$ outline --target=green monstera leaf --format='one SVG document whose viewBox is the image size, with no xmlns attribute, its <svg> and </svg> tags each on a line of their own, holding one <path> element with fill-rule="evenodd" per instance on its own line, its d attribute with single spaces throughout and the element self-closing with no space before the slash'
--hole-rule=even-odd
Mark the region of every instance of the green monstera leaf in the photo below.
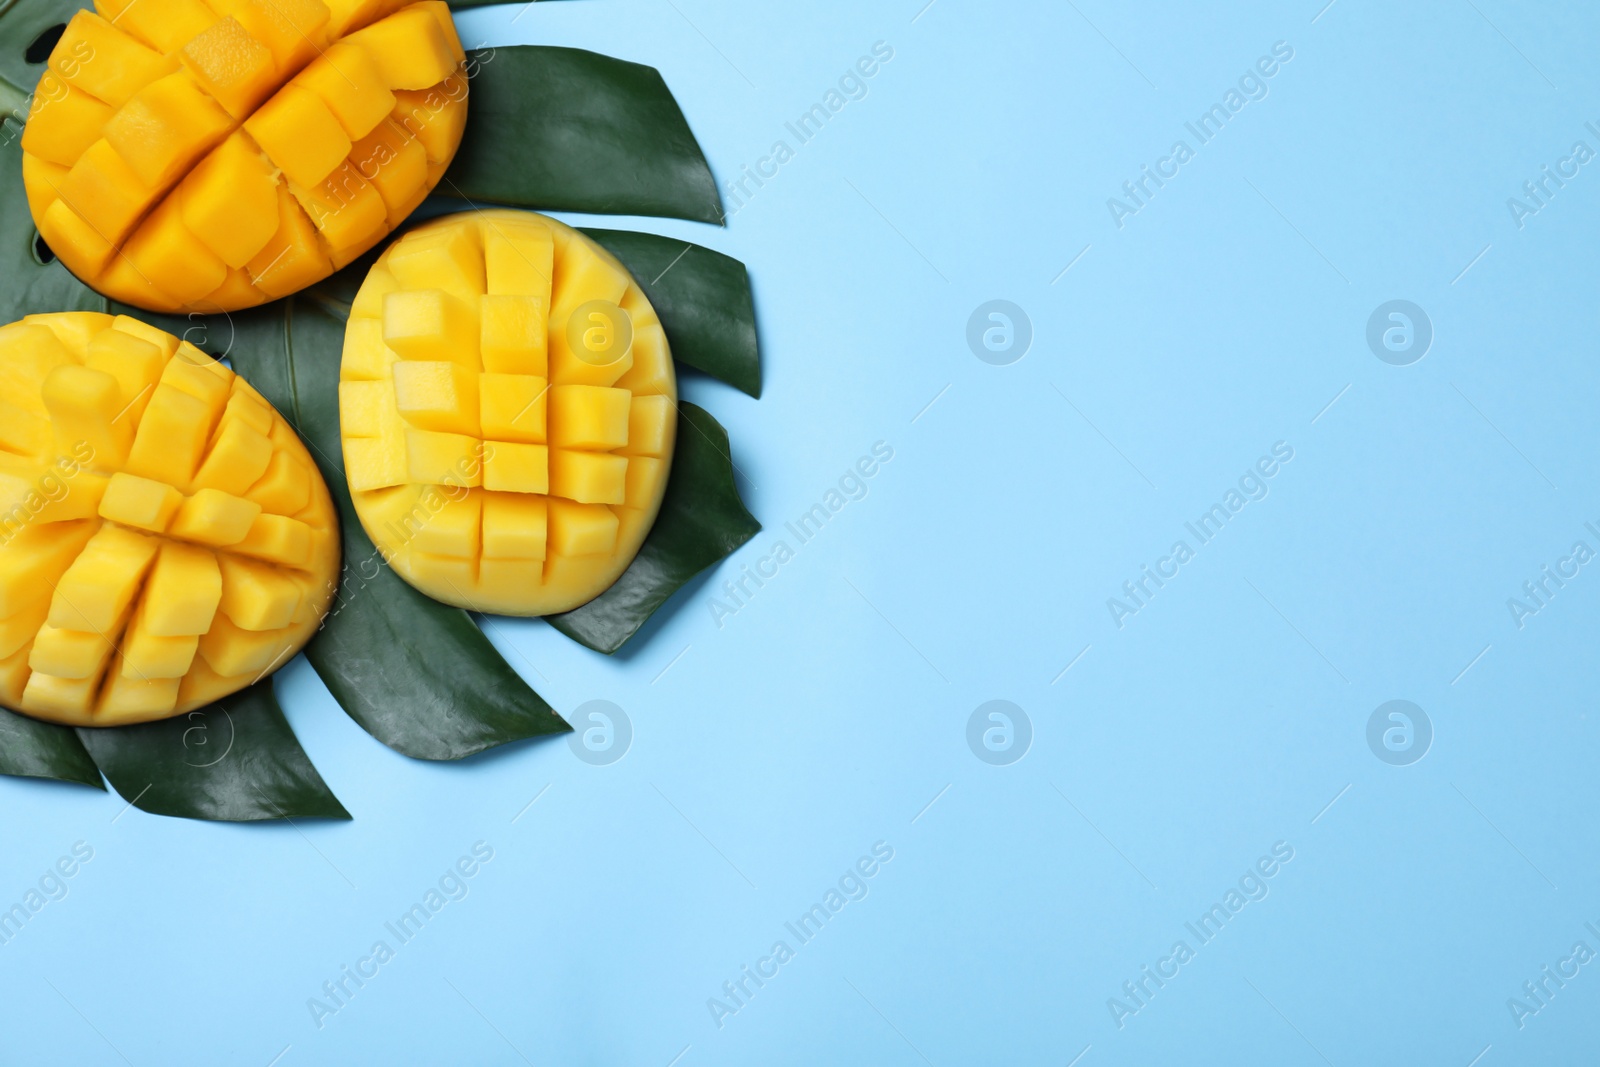
<svg viewBox="0 0 1600 1067">
<path fill-rule="evenodd" d="M 256 821 L 286 818 L 351 818 L 304 753 L 274 696 L 270 678 L 204 709 L 166 720 L 139 725 L 77 731 L 88 752 L 119 794 L 130 803 L 155 814 L 216 821 Z"/>
<path fill-rule="evenodd" d="M 656 69 L 577 49 L 545 46 L 514 46 L 470 52 L 471 81 L 467 125 L 462 145 L 439 187 L 441 193 L 469 199 L 553 210 L 664 216 L 721 224 L 723 213 L 715 179 L 676 101 Z"/>
<path fill-rule="evenodd" d="M 99 769 L 72 729 L 39 721 L 0 708 L 0 774 L 53 779 L 105 788 Z"/>
</svg>

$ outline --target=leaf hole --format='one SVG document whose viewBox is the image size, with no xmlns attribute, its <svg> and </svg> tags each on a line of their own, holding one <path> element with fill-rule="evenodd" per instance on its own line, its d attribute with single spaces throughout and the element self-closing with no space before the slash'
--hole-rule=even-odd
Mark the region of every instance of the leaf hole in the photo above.
<svg viewBox="0 0 1600 1067">
<path fill-rule="evenodd" d="M 35 261 L 42 266 L 47 265 L 54 261 L 57 257 L 40 234 L 35 231 L 31 246 L 32 254 Z"/>
<path fill-rule="evenodd" d="M 45 29 L 28 45 L 24 53 L 25 61 L 31 64 L 39 64 L 46 61 L 63 35 L 67 24 L 63 22 Z"/>
</svg>

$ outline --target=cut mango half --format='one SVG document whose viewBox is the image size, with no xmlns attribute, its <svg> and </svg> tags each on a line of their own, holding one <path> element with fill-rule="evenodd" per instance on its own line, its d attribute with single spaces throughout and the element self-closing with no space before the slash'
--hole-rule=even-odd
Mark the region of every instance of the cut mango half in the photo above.
<svg viewBox="0 0 1600 1067">
<path fill-rule="evenodd" d="M 332 598 L 339 564 L 338 525 L 326 485 L 297 434 L 253 387 L 196 347 L 135 319 L 84 311 L 30 316 L 0 329 L 0 704 L 35 717 L 76 726 L 113 726 L 171 717 L 209 704 L 255 682 L 287 662 L 313 636 Z"/>
<path fill-rule="evenodd" d="M 633 561 L 659 510 L 672 460 L 677 422 L 675 373 L 665 334 L 647 297 L 622 265 L 589 237 L 550 218 L 526 212 L 490 209 L 436 219 L 405 234 L 380 256 L 355 298 L 343 349 L 339 402 L 345 467 L 357 513 L 380 553 L 405 580 L 435 599 L 475 611 L 524 616 L 553 614 L 579 606 L 605 591 Z"/>
<path fill-rule="evenodd" d="M 75 275 L 105 295 L 152 311 L 216 313 L 250 307 L 303 289 L 356 258 L 402 222 L 438 182 L 459 145 L 466 114 L 467 80 L 461 46 L 447 4 L 437 0 L 99 0 L 95 10 L 78 11 L 68 23 L 36 88 L 22 138 L 24 182 L 34 223 L 48 246 Z"/>
</svg>

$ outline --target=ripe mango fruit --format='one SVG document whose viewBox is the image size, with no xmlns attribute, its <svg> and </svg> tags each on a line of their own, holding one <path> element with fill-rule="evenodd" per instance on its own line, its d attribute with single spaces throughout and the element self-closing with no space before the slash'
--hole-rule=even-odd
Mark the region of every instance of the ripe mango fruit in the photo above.
<svg viewBox="0 0 1600 1067">
<path fill-rule="evenodd" d="M 295 292 L 350 262 L 401 223 L 438 182 L 458 147 L 466 116 L 465 58 L 447 5 L 441 0 L 97 0 L 96 9 L 76 12 L 51 54 L 32 101 L 22 138 L 24 182 L 34 223 L 54 254 L 78 277 L 105 295 L 152 311 L 216 313 L 246 308 Z"/>
<path fill-rule="evenodd" d="M 326 485 L 297 434 L 253 387 L 191 344 L 130 317 L 86 312 L 30 315 L 0 329 L 0 704 L 35 717 L 76 726 L 110 726 L 161 719 L 194 710 L 251 684 L 289 660 L 314 634 L 331 601 L 339 564 L 338 523 Z"/>
<path fill-rule="evenodd" d="M 439 601 L 482 612 L 526 616 L 558 613 L 585 603 L 607 589 L 632 562 L 658 513 L 671 465 L 677 422 L 675 373 L 665 334 L 650 301 L 621 264 L 586 235 L 540 214 L 488 209 L 445 217 L 413 229 L 386 249 L 366 278 L 352 306 L 342 355 L 339 403 L 345 467 L 357 514 L 384 559 L 412 585 Z"/>
</svg>

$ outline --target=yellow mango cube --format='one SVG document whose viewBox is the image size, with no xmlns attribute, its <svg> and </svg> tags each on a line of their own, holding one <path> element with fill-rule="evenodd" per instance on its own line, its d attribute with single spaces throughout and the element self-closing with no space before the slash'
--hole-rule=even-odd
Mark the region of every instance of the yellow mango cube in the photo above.
<svg viewBox="0 0 1600 1067">
<path fill-rule="evenodd" d="M 91 226 L 65 200 L 55 199 L 36 222 L 39 232 L 51 250 L 64 260 L 82 264 L 86 272 L 92 276 L 104 270 L 117 253 L 116 245 Z"/>
<path fill-rule="evenodd" d="M 210 411 L 204 402 L 170 384 L 162 383 L 155 388 L 137 429 L 127 463 L 128 471 L 149 479 L 175 486 L 188 487 L 198 466 L 210 432 Z"/>
<path fill-rule="evenodd" d="M 40 629 L 34 641 L 29 657 L 29 667 L 36 672 L 70 680 L 90 679 L 97 677 L 112 653 L 113 645 L 102 633 L 66 630 L 47 625 Z"/>
<path fill-rule="evenodd" d="M 295 78 L 295 83 L 315 93 L 335 116 L 349 139 L 358 141 L 373 132 L 394 108 L 395 98 L 384 81 L 382 71 L 367 49 L 348 43 L 339 43 L 328 49 Z"/>
<path fill-rule="evenodd" d="M 275 421 L 275 413 L 269 404 L 241 379 L 236 376 L 230 386 L 230 395 L 224 411 L 224 419 L 236 418 L 263 435 L 269 434 Z"/>
<path fill-rule="evenodd" d="M 615 382 L 618 387 L 625 388 L 636 395 L 658 395 L 666 393 L 674 379 L 673 362 L 664 332 L 659 324 L 634 331 L 630 355 L 630 369 Z"/>
<path fill-rule="evenodd" d="M 619 305 L 631 282 L 627 272 L 607 253 L 596 244 L 576 242 L 566 248 L 556 269 L 551 303 L 554 316 L 565 317 L 582 304 L 597 300 Z"/>
<path fill-rule="evenodd" d="M 183 224 L 177 200 L 169 198 L 161 203 L 134 231 L 124 248 L 125 261 L 143 278 L 161 292 L 180 302 L 201 300 L 225 281 L 228 267 L 196 239 Z"/>
<path fill-rule="evenodd" d="M 553 385 L 550 391 L 550 439 L 552 444 L 570 448 L 606 451 L 626 445 L 628 441 L 632 397 L 628 390 L 586 385 Z"/>
<path fill-rule="evenodd" d="M 0 388 L 13 398 L 21 398 L 37 391 L 50 373 L 59 367 L 78 362 L 51 329 L 37 324 L 12 324 L 0 329 L 0 341 L 11 354 L 11 359 L 0 362 Z"/>
<path fill-rule="evenodd" d="M 544 560 L 547 549 L 547 501 L 539 496 L 517 493 L 486 492 L 483 496 L 482 511 L 482 551 L 485 559 L 517 560 Z"/>
<path fill-rule="evenodd" d="M 291 182 L 308 187 L 320 184 L 349 154 L 352 143 L 333 114 L 319 96 L 310 90 L 291 82 L 260 107 L 244 124 L 244 129 Z"/>
<path fill-rule="evenodd" d="M 352 342 L 350 331 L 358 323 L 364 324 L 372 320 L 378 320 L 381 340 L 381 324 L 384 297 L 397 287 L 381 258 L 368 269 L 366 278 L 352 301 L 345 347 L 348 352 Z M 341 377 L 352 377 L 341 364 Z M 369 377 L 384 377 L 383 373 L 364 376 Z"/>
<path fill-rule="evenodd" d="M 391 377 L 390 365 L 400 357 L 384 344 L 380 297 L 377 317 L 357 316 L 354 308 L 347 324 L 340 372 L 341 380 L 387 381 Z"/>
<path fill-rule="evenodd" d="M 72 88 L 52 73 L 47 73 L 41 78 L 21 140 L 21 147 L 28 155 L 64 167 L 69 167 L 81 157 L 84 151 L 100 138 L 107 121 L 116 113 L 114 109 L 86 92 Z"/>
<path fill-rule="evenodd" d="M 449 7 L 445 0 L 425 0 L 415 6 L 428 13 L 438 25 L 447 47 L 454 62 L 458 65 L 465 63 L 466 54 L 455 32 L 453 18 Z"/>
<path fill-rule="evenodd" d="M 467 435 L 408 429 L 404 432 L 407 460 L 407 481 L 417 484 L 445 484 L 465 486 L 481 486 L 486 446 L 475 438 Z"/>
<path fill-rule="evenodd" d="M 199 635 L 207 631 L 223 597 L 222 573 L 216 555 L 208 549 L 170 542 L 162 547 L 143 594 L 142 605 L 145 624 L 152 634 L 163 636 Z"/>
<path fill-rule="evenodd" d="M 125 459 L 132 441 L 133 427 L 131 420 L 118 418 L 125 406 L 122 400 L 120 383 L 110 373 L 87 366 L 65 365 L 51 371 L 42 386 L 42 398 L 56 432 L 57 447 L 66 455 L 81 441 L 104 464 L 119 464 Z"/>
<path fill-rule="evenodd" d="M 336 269 L 348 263 L 368 247 L 387 227 L 387 207 L 375 187 L 364 179 L 352 164 L 344 162 L 324 181 L 310 188 L 291 183 L 291 190 L 304 207 L 328 246 L 332 262 Z"/>
<path fill-rule="evenodd" d="M 55 628 L 103 634 L 113 633 L 139 588 L 158 548 L 158 542 L 151 537 L 108 524 L 93 535 L 56 584 L 48 619 Z"/>
<path fill-rule="evenodd" d="M 109 727 L 135 724 L 173 715 L 181 696 L 183 679 L 132 679 L 120 674 L 120 669 L 114 666 L 107 674 L 96 705 L 89 717 L 92 725 Z"/>
<path fill-rule="evenodd" d="M 26 316 L 19 322 L 23 325 L 41 326 L 51 331 L 60 343 L 72 353 L 81 352 L 96 335 L 113 324 L 114 318 L 104 313 L 83 311 L 77 312 L 39 313 Z"/>
<path fill-rule="evenodd" d="M 162 352 L 164 358 L 170 357 L 177 352 L 182 342 L 176 337 L 154 326 L 127 315 L 116 315 L 112 321 L 111 329 L 149 342 Z"/>
<path fill-rule="evenodd" d="M 175 67 L 172 60 L 135 39 L 92 11 L 80 10 L 72 17 L 48 60 L 49 68 L 66 82 L 115 108 L 121 107 L 139 90 Z"/>
<path fill-rule="evenodd" d="M 406 484 L 411 480 L 406 441 L 400 434 L 381 438 L 345 438 L 343 445 L 346 475 L 353 491 L 368 491 Z"/>
<path fill-rule="evenodd" d="M 321 0 L 248 0 L 230 8 L 253 38 L 267 46 L 279 71 L 298 70 L 321 49 L 323 42 L 322 29 L 329 20 L 330 10 Z"/>
<path fill-rule="evenodd" d="M 547 342 L 548 320 L 547 299 L 539 296 L 486 294 L 480 298 L 480 348 L 484 369 L 491 372 L 545 376 L 547 372 Z"/>
<path fill-rule="evenodd" d="M 48 208 L 59 196 L 57 190 L 69 171 L 68 167 L 53 163 L 31 154 L 24 152 L 22 162 L 24 184 L 31 216 L 37 219 L 41 217 Z"/>
<path fill-rule="evenodd" d="M 462 299 L 438 288 L 391 292 L 384 298 L 383 325 L 383 342 L 403 359 L 428 361 L 449 360 L 476 368 L 477 356 L 478 327 L 472 308 Z"/>
<path fill-rule="evenodd" d="M 239 627 L 249 631 L 279 630 L 290 625 L 299 606 L 302 594 L 299 585 L 285 573 L 267 564 L 225 555 L 220 558 L 223 581 L 220 611 Z"/>
<path fill-rule="evenodd" d="M 182 495 L 170 485 L 123 472 L 117 472 L 111 476 L 98 508 L 101 517 L 120 524 L 155 533 L 164 533 L 183 500 Z"/>
<path fill-rule="evenodd" d="M 193 480 L 196 486 L 220 490 L 228 494 L 243 495 L 266 473 L 274 454 L 274 447 L 270 438 L 238 419 L 224 419 L 216 438 Z"/>
<path fill-rule="evenodd" d="M 435 88 L 419 91 L 395 90 L 396 106 L 391 119 L 423 147 L 431 171 L 434 166 L 440 167 L 449 161 L 461 139 L 466 117 L 466 110 L 453 104 L 465 98 L 467 79 L 457 72 Z"/>
<path fill-rule="evenodd" d="M 71 168 L 58 190 L 61 198 L 100 235 L 109 241 L 115 242 L 123 239 L 158 196 L 157 190 L 147 187 L 136 173 L 106 140 L 92 144 Z"/>
<path fill-rule="evenodd" d="M 121 644 L 122 657 L 119 672 L 122 676 L 137 680 L 182 678 L 190 669 L 198 648 L 199 639 L 197 635 L 159 635 L 150 629 L 146 610 L 142 606 L 134 612 Z"/>
<path fill-rule="evenodd" d="M 377 191 L 386 211 L 389 228 L 396 226 L 412 212 L 426 195 L 429 186 L 426 154 L 420 143 L 407 137 L 389 122 L 383 122 L 355 143 L 350 154 L 350 166 Z"/>
<path fill-rule="evenodd" d="M 5 538 L 0 538 L 0 617 L 8 617 L 41 603 L 53 603 L 52 593 L 65 573 L 75 562 L 98 527 L 94 522 L 64 523 L 47 526 L 25 522 L 18 527 L 5 529 Z"/>
<path fill-rule="evenodd" d="M 630 455 L 658 457 L 669 454 L 675 439 L 676 419 L 675 405 L 668 397 L 660 395 L 632 396 L 628 419 L 628 438 L 623 451 Z"/>
<path fill-rule="evenodd" d="M 180 540 L 218 547 L 233 546 L 245 539 L 262 510 L 261 504 L 212 488 L 202 488 L 180 505 L 167 530 L 169 535 Z"/>
<path fill-rule="evenodd" d="M 485 445 L 483 487 L 492 491 L 540 494 L 548 492 L 550 484 L 550 459 L 547 445 L 492 441 Z"/>
<path fill-rule="evenodd" d="M 550 490 L 552 495 L 583 503 L 604 504 L 623 504 L 626 498 L 626 475 L 628 460 L 622 456 L 562 449 L 552 449 L 549 456 Z"/>
<path fill-rule="evenodd" d="M 331 15 L 327 29 L 331 36 L 341 37 L 354 29 L 367 25 L 401 5 L 399 0 L 327 0 Z"/>
<path fill-rule="evenodd" d="M 99 679 L 95 677 L 68 679 L 35 671 L 28 678 L 21 700 L 22 705 L 39 714 L 59 720 L 76 721 L 86 718 L 93 704 Z"/>
<path fill-rule="evenodd" d="M 459 44 L 441 25 L 436 15 L 426 9 L 425 3 L 411 5 L 385 19 L 349 36 L 347 40 L 367 50 L 377 62 L 385 82 L 391 89 L 419 90 L 438 84 L 455 71 L 459 61 L 455 55 Z"/>
<path fill-rule="evenodd" d="M 635 287 L 629 289 L 618 305 L 626 312 L 635 331 L 654 325 L 659 325 L 660 319 L 640 288 Z"/>
<path fill-rule="evenodd" d="M 339 388 L 341 432 L 347 437 L 377 437 L 394 425 L 396 413 L 395 388 L 393 382 L 383 381 L 341 381 Z"/>
<path fill-rule="evenodd" d="M 408 557 L 409 565 L 420 574 L 426 574 L 428 582 L 456 591 L 457 596 L 472 597 L 469 592 L 476 584 L 480 565 L 476 559 L 434 555 L 413 550 Z"/>
<path fill-rule="evenodd" d="M 323 250 L 314 226 L 287 185 L 278 185 L 278 228 L 266 245 L 247 263 L 246 268 L 253 286 L 269 296 L 276 298 L 292 293 L 331 273 L 333 269 L 332 261 Z"/>
<path fill-rule="evenodd" d="M 219 615 L 211 630 L 198 640 L 198 652 L 216 673 L 223 676 L 257 674 L 281 665 L 291 657 L 297 646 L 292 637 L 283 630 L 250 631 L 234 625 L 226 615 Z"/>
<path fill-rule="evenodd" d="M 484 226 L 484 245 L 486 272 L 486 293 L 490 295 L 511 295 L 533 297 L 547 312 L 551 295 L 554 257 L 554 236 L 550 228 L 538 222 L 502 221 L 495 219 Z"/>
<path fill-rule="evenodd" d="M 0 543 L 32 525 L 47 527 L 52 524 L 94 517 L 97 513 L 99 497 L 103 495 L 106 478 L 74 467 L 76 460 L 63 453 L 53 469 L 47 466 L 42 471 L 38 461 L 0 453 Z"/>
<path fill-rule="evenodd" d="M 217 15 L 200 0 L 165 0 L 159 5 L 143 0 L 131 0 L 125 3 L 119 0 L 113 3 L 97 3 L 100 13 L 117 26 L 163 54 L 172 54 L 215 22 Z"/>
<path fill-rule="evenodd" d="M 185 177 L 177 190 L 182 220 L 188 230 L 231 269 L 241 269 L 262 250 L 278 229 L 277 198 L 277 179 L 273 169 L 247 137 L 237 133 L 223 141 Z"/>
<path fill-rule="evenodd" d="M 410 543 L 418 551 L 438 555 L 469 559 L 475 559 L 480 555 L 482 510 L 482 494 L 468 492 L 453 500 L 447 498 L 443 507 L 431 513 L 417 528 Z"/>
<path fill-rule="evenodd" d="M 634 359 L 631 323 L 617 305 L 603 301 L 583 304 L 571 315 L 553 313 L 549 342 L 549 360 L 551 380 L 564 385 L 622 386 L 620 381 L 632 368 Z"/>
<path fill-rule="evenodd" d="M 182 679 L 130 678 L 117 667 L 109 673 L 89 724 L 100 726 L 114 726 L 132 724 L 170 716 L 180 709 Z"/>
<path fill-rule="evenodd" d="M 88 345 L 84 366 L 112 376 L 118 383 L 118 410 L 113 422 L 126 423 L 130 432 L 142 416 L 167 356 L 152 343 L 115 329 L 106 329 L 95 335 Z"/>
<path fill-rule="evenodd" d="M 479 429 L 479 374 L 459 363 L 408 360 L 397 364 L 393 370 L 394 393 L 397 410 L 406 422 L 421 429 L 456 434 L 478 435 Z"/>
<path fill-rule="evenodd" d="M 0 660 L 7 659 L 32 642 L 38 630 L 45 624 L 48 614 L 48 600 L 42 600 L 7 617 L 0 618 Z"/>
<path fill-rule="evenodd" d="M 645 456 L 628 458 L 627 464 L 624 505 L 635 510 L 645 510 L 657 506 L 658 502 L 654 490 L 666 477 L 665 465 L 661 459 Z"/>
<path fill-rule="evenodd" d="M 227 113 L 208 95 L 189 72 L 182 69 L 152 83 L 140 91 L 105 124 L 104 139 L 120 155 L 143 184 L 152 189 L 166 186 L 227 135 L 233 123 Z"/>
<path fill-rule="evenodd" d="M 484 257 L 475 232 L 461 228 L 448 228 L 419 233 L 417 239 L 401 243 L 386 260 L 386 267 L 400 287 L 407 290 L 442 289 L 463 301 L 472 302 L 484 291 Z"/>
<path fill-rule="evenodd" d="M 311 528 L 305 523 L 291 517 L 264 512 L 256 517 L 247 536 L 231 547 L 232 551 L 287 567 L 306 568 L 311 564 L 313 536 Z"/>
<path fill-rule="evenodd" d="M 76 474 L 62 476 L 60 484 L 54 483 L 49 475 L 39 481 L 40 486 L 59 494 L 47 499 L 34 515 L 34 521 L 51 526 L 60 523 L 92 518 L 98 515 L 99 506 L 109 482 L 109 478 L 80 469 Z"/>
<path fill-rule="evenodd" d="M 234 376 L 230 369 L 187 342 L 180 342 L 163 370 L 160 380 L 163 384 L 171 385 L 202 401 L 206 407 L 209 419 L 214 423 L 226 404 L 231 393 Z"/>
<path fill-rule="evenodd" d="M 220 20 L 185 45 L 180 54 L 183 63 L 205 89 L 236 120 L 243 120 L 270 94 L 276 79 L 276 65 L 270 49 L 255 39 L 237 19 L 230 16 Z"/>
<path fill-rule="evenodd" d="M 507 560 L 485 557 L 477 561 L 477 589 L 509 590 L 520 596 L 525 596 L 543 582 L 544 564 L 542 560 Z"/>
<path fill-rule="evenodd" d="M 31 411 L 0 401 L 0 451 L 10 452 L 19 455 L 37 455 L 51 447 L 53 435 L 49 420 Z"/>
<path fill-rule="evenodd" d="M 483 373 L 480 377 L 479 393 L 482 433 L 488 438 L 500 441 L 532 443 L 545 443 L 547 439 L 547 417 L 549 386 L 544 378 L 530 375 L 491 373 Z"/>
<path fill-rule="evenodd" d="M 614 549 L 619 529 L 619 522 L 616 515 L 605 505 L 580 503 L 552 497 L 549 501 L 549 549 L 562 556 L 584 556 L 608 553 Z"/>
</svg>

